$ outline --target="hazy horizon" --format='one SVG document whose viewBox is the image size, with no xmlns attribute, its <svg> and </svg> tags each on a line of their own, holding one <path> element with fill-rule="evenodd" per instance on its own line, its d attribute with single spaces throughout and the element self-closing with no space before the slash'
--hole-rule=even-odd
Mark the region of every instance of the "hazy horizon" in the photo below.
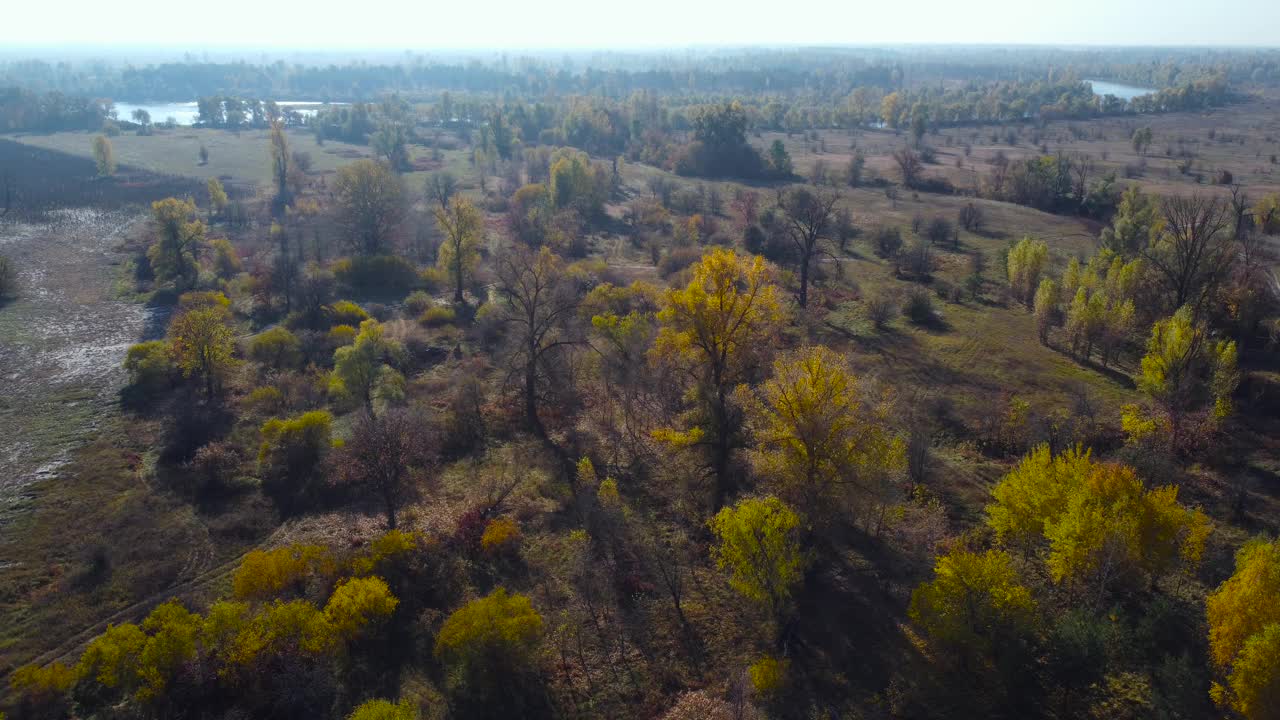
<svg viewBox="0 0 1280 720">
<path fill-rule="evenodd" d="M 923 0 L 911 6 L 834 3 L 811 0 L 788 4 L 785 13 L 763 5 L 714 1 L 695 4 L 656 0 L 635 11 L 601 12 L 602 6 L 582 0 L 560 0 L 539 4 L 500 2 L 480 10 L 466 4 L 423 6 L 400 0 L 370 0 L 360 6 L 358 15 L 315 5 L 302 12 L 289 6 L 229 0 L 197 23 L 174 25 L 145 19 L 170 17 L 172 6 L 153 0 L 135 2 L 127 13 L 104 13 L 100 4 L 71 1 L 13 6 L 0 33 L 4 56 L 36 51 L 123 52 L 256 53 L 491 51 L 637 51 L 734 48 L 752 46 L 827 46 L 946 45 L 1092 47 L 1276 47 L 1274 28 L 1280 26 L 1280 3 L 1264 0 L 1241 0 L 1226 7 L 1211 7 L 1198 0 L 1120 3 L 1104 0 L 1040 3 L 994 0 L 963 4 L 939 0 Z M 626 28 L 625 38 L 616 38 L 618 26 Z"/>
</svg>

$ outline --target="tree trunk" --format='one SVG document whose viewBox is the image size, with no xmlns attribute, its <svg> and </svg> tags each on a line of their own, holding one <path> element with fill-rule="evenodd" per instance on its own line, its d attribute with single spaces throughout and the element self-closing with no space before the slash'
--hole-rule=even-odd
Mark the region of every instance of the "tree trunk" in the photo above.
<svg viewBox="0 0 1280 720">
<path fill-rule="evenodd" d="M 811 258 L 809 252 L 803 255 L 800 265 L 800 286 L 799 290 L 798 303 L 801 308 L 807 307 L 807 290 Z"/>
</svg>

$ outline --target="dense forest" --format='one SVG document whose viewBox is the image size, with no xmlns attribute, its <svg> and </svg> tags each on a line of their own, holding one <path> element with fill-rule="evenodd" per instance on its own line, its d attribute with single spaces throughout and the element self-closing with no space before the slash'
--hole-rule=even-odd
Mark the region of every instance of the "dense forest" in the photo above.
<svg viewBox="0 0 1280 720">
<path fill-rule="evenodd" d="M 0 335 L 31 368 L 40 349 L 18 322 L 69 264 L 58 241 L 90 222 L 104 303 L 146 306 L 136 337 L 82 357 L 120 375 L 86 440 L 31 484 L 2 546 L 0 718 L 113 718 L 644 718 L 716 720 L 828 718 L 1280 718 L 1280 218 L 1280 54 L 1267 50 L 905 48 L 727 51 L 661 56 L 315 65 L 180 62 L 143 67 L 15 62 L 0 66 L 0 144 Z M 114 114 L 109 98 L 196 101 L 192 127 Z M 1089 78 L 1133 82 L 1153 90 L 1128 100 L 1094 94 Z M 333 100 L 309 116 L 281 106 L 284 100 Z"/>
</svg>

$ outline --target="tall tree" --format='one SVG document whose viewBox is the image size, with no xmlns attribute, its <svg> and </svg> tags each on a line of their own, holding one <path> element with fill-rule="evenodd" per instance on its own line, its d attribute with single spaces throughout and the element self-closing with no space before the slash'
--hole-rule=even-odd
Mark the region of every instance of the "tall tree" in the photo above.
<svg viewBox="0 0 1280 720">
<path fill-rule="evenodd" d="M 157 281 L 172 284 L 176 289 L 183 290 L 194 286 L 198 278 L 199 268 L 196 258 L 196 254 L 205 237 L 205 225 L 195 217 L 196 209 L 193 201 L 169 198 L 152 203 L 152 222 L 156 232 L 156 239 L 146 253 Z"/>
<path fill-rule="evenodd" d="M 450 172 L 435 172 L 428 176 L 425 182 L 425 195 L 428 201 L 434 204 L 438 204 L 441 210 L 447 210 L 452 199 L 458 190 L 458 181 Z"/>
<path fill-rule="evenodd" d="M 98 177 L 109 177 L 115 174 L 116 170 L 116 164 L 112 145 L 109 139 L 103 135 L 99 135 L 94 138 L 92 148 Z"/>
<path fill-rule="evenodd" d="M 700 447 L 708 450 L 710 470 L 715 479 L 714 507 L 719 507 L 735 485 L 730 465 L 732 451 L 741 445 L 741 417 L 730 402 L 734 388 L 751 378 L 781 321 L 782 312 L 769 268 L 761 257 L 739 257 L 731 250 L 715 249 L 694 266 L 688 286 L 667 290 L 659 315 L 660 328 L 652 355 L 659 364 L 668 363 L 689 379 L 689 394 L 695 401 L 694 411 L 687 416 L 687 428 L 654 431 L 657 438 L 678 447 Z"/>
<path fill-rule="evenodd" d="M 800 285 L 797 299 L 801 309 L 807 306 L 811 266 L 815 256 L 821 252 L 820 242 L 831 238 L 835 217 L 835 209 L 840 199 L 839 193 L 832 191 L 826 192 L 798 187 L 787 191 L 779 190 L 777 198 L 777 205 L 788 237 L 796 248 Z"/>
<path fill-rule="evenodd" d="M 1280 604 L 1275 601 L 1280 592 L 1280 542 L 1255 539 L 1245 544 L 1236 555 L 1234 573 L 1206 598 L 1206 610 L 1210 654 L 1216 666 L 1226 674 L 1226 685 L 1214 683 L 1211 694 L 1219 705 L 1232 708 L 1249 720 L 1264 720 L 1275 716 L 1275 704 L 1280 688 Z"/>
<path fill-rule="evenodd" d="M 276 121 L 271 124 L 270 135 L 270 148 L 272 163 L 272 177 L 276 187 L 276 202 L 281 206 L 288 204 L 289 194 L 288 182 L 290 173 L 290 157 L 287 140 L 282 123 Z"/>
<path fill-rule="evenodd" d="M 759 397 L 747 400 L 748 413 L 758 446 L 752 457 L 762 475 L 770 480 L 784 497 L 792 498 L 809 517 L 842 512 L 840 507 L 832 504 L 846 488 L 870 494 L 879 483 L 875 479 L 905 468 L 904 443 L 887 427 L 888 402 L 868 397 L 858 378 L 848 368 L 848 359 L 822 346 L 800 348 L 774 362 L 774 376 L 760 387 Z"/>
<path fill-rule="evenodd" d="M 484 215 L 469 199 L 461 198 L 435 211 L 435 218 L 445 238 L 438 255 L 438 264 L 448 272 L 454 282 L 454 301 L 460 304 L 464 302 L 465 281 L 478 260 L 479 251 L 484 239 Z"/>
<path fill-rule="evenodd" d="M 1165 296 L 1167 309 L 1173 310 L 1188 305 L 1198 314 L 1228 272 L 1233 255 L 1231 251 L 1231 233 L 1232 219 L 1229 206 L 1218 198 L 1209 196 L 1167 197 L 1162 204 L 1163 225 L 1159 234 L 1143 254 Z"/>
<path fill-rule="evenodd" d="M 580 303 L 580 298 L 565 273 L 563 262 L 546 247 L 534 250 L 521 246 L 513 246 L 498 257 L 495 270 L 498 278 L 498 290 L 507 303 L 502 317 L 511 329 L 511 370 L 522 378 L 525 419 L 530 429 L 545 440 L 546 432 L 538 412 L 540 396 L 553 376 L 551 362 L 555 353 L 579 341 L 571 334 L 569 326 Z"/>
<path fill-rule="evenodd" d="M 400 177 L 382 164 L 371 160 L 361 160 L 339 168 L 335 185 L 337 197 L 337 223 L 342 230 L 346 241 L 353 251 L 367 255 L 383 254 L 389 251 L 391 243 L 405 215 L 406 209 L 405 193 Z"/>
<path fill-rule="evenodd" d="M 207 399 L 212 399 L 220 388 L 226 373 L 237 363 L 233 356 L 235 335 L 229 324 L 229 314 L 223 297 L 222 301 L 183 310 L 170 323 L 168 334 L 171 351 L 176 365 L 189 377 L 202 381 Z"/>
</svg>

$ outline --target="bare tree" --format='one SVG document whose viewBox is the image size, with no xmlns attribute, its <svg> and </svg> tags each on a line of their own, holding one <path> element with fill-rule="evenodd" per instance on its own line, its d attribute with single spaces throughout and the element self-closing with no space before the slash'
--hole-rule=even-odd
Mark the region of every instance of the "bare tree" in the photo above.
<svg viewBox="0 0 1280 720">
<path fill-rule="evenodd" d="M 526 424 L 540 438 L 547 440 L 547 434 L 538 412 L 540 396 L 553 374 L 553 359 L 558 351 L 578 343 L 569 326 L 581 299 L 565 276 L 563 262 L 545 246 L 537 251 L 521 246 L 512 246 L 497 258 L 495 270 L 498 278 L 497 289 L 506 302 L 505 323 L 513 330 L 508 337 L 511 344 L 510 373 L 522 377 Z"/>
<path fill-rule="evenodd" d="M 439 205 L 442 210 L 447 210 L 451 199 L 457 193 L 458 185 L 456 178 L 449 172 L 438 172 L 430 175 L 425 182 L 425 196 L 428 201 Z"/>
<path fill-rule="evenodd" d="M 923 168 L 923 164 L 918 153 L 912 149 L 904 147 L 896 151 L 892 155 L 893 159 L 897 165 L 902 178 L 902 184 L 909 188 L 914 188 L 918 185 Z"/>
<path fill-rule="evenodd" d="M 1095 162 L 1090 155 L 1082 153 L 1074 156 L 1069 166 L 1073 181 L 1073 193 L 1077 203 L 1083 203 L 1088 189 L 1088 182 L 1095 168 Z"/>
<path fill-rule="evenodd" d="M 1232 224 L 1230 208 L 1218 198 L 1205 196 L 1178 197 L 1166 198 L 1161 206 L 1166 228 L 1161 235 L 1143 254 L 1153 269 L 1170 302 L 1170 309 L 1174 310 L 1193 302 L 1198 309 L 1213 291 L 1229 269 L 1232 258 L 1229 228 Z"/>
<path fill-rule="evenodd" d="M 800 286 L 797 299 L 802 308 L 807 306 L 808 288 L 813 257 L 822 252 L 821 241 L 829 238 L 834 226 L 836 205 L 840 199 L 840 194 L 834 191 L 824 192 L 797 187 L 787 191 L 779 190 L 777 194 L 777 205 L 787 236 L 796 248 L 798 255 Z"/>
<path fill-rule="evenodd" d="M 377 495 L 382 505 L 390 529 L 397 528 L 397 511 L 405 501 L 411 498 L 427 474 L 434 461 L 428 450 L 430 445 L 424 432 L 424 423 L 411 411 L 404 409 L 391 409 L 379 416 L 362 412 L 353 427 L 352 436 L 344 446 L 337 460 L 339 474 L 348 482 L 368 489 Z"/>
</svg>

